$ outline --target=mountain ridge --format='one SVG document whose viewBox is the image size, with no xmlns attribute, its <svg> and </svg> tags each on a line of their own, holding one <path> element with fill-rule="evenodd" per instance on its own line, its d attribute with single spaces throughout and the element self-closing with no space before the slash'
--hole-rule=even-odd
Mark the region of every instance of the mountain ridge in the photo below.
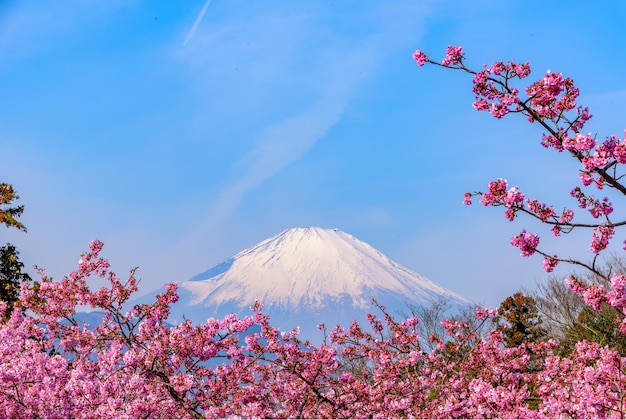
<svg viewBox="0 0 626 420">
<path fill-rule="evenodd" d="M 240 252 L 214 267 L 179 284 L 180 288 L 191 292 L 195 297 L 192 304 L 201 304 L 205 306 L 217 306 L 229 301 L 242 309 L 251 305 L 257 299 L 267 307 L 277 306 L 282 309 L 299 310 L 303 307 L 319 309 L 325 301 L 347 297 L 352 300 L 352 306 L 364 309 L 370 305 L 371 299 L 381 292 L 401 294 L 407 299 L 420 304 L 428 303 L 435 296 L 440 295 L 464 302 L 462 297 L 444 288 L 393 260 L 371 246 L 338 229 L 326 229 L 315 227 L 287 229 Z"/>
<path fill-rule="evenodd" d="M 427 307 L 432 303 L 445 300 L 449 308 L 445 316 L 455 315 L 461 307 L 470 303 L 467 299 L 439 285 L 388 257 L 370 245 L 341 230 L 307 227 L 286 229 L 277 234 L 241 251 L 220 263 L 186 280 L 177 282 L 179 299 L 171 308 L 168 322 L 175 325 L 189 318 L 196 324 L 211 318 L 220 319 L 232 313 L 241 317 L 254 315 L 250 307 L 258 300 L 262 305 L 264 314 L 270 316 L 270 324 L 285 332 L 299 327 L 300 336 L 315 342 L 320 340 L 319 324 L 324 324 L 329 330 L 338 325 L 347 328 L 354 321 L 367 326 L 367 314 L 381 314 L 373 302 L 385 306 L 389 314 L 401 317 L 411 310 L 411 305 Z M 153 302 L 156 294 L 164 292 L 164 287 L 134 300 L 128 305 Z"/>
</svg>

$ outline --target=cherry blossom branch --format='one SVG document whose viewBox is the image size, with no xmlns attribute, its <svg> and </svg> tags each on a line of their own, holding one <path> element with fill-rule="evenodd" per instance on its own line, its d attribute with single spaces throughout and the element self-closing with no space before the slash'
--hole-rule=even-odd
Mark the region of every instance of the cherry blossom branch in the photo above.
<svg viewBox="0 0 626 420">
<path fill-rule="evenodd" d="M 626 163 L 626 132 L 623 140 L 613 135 L 598 145 L 594 136 L 581 134 L 582 129 L 591 116 L 588 109 L 575 104 L 580 92 L 571 79 L 549 71 L 539 80 L 529 85 L 523 90 L 528 96 L 524 99 L 520 98 L 520 89 L 513 86 L 512 81 L 528 77 L 531 71 L 528 63 L 518 64 L 512 61 L 508 63 L 498 62 L 480 71 L 473 71 L 464 64 L 465 54 L 460 46 L 449 46 L 445 58 L 439 63 L 432 60 L 424 53 L 418 50 L 412 56 L 419 66 L 429 64 L 473 74 L 473 91 L 477 97 L 473 105 L 478 111 L 489 111 L 495 118 L 501 118 L 510 113 L 522 113 L 532 123 L 536 122 L 548 133 L 543 135 L 541 143 L 544 147 L 553 148 L 559 152 L 568 151 L 582 166 L 579 176 L 584 187 L 593 185 L 598 189 L 608 186 L 626 196 L 626 187 L 618 181 L 625 175 L 618 174 L 618 165 Z M 617 227 L 626 225 L 626 221 L 612 222 L 609 217 L 614 208 L 606 196 L 601 201 L 584 193 L 580 187 L 574 188 L 569 194 L 578 201 L 580 208 L 587 209 L 593 218 L 604 220 L 598 223 L 573 222 L 574 212 L 566 208 L 559 217 L 553 208 L 536 200 L 527 200 L 517 187 L 507 190 L 506 180 L 500 179 L 489 183 L 489 189 L 486 193 L 478 192 L 465 194 L 464 204 L 471 204 L 472 196 L 480 196 L 483 205 L 506 207 L 505 216 L 512 222 L 520 212 L 551 227 L 552 235 L 568 234 L 576 228 L 593 229 L 590 249 L 595 255 L 591 265 L 569 258 L 561 258 L 541 252 L 544 257 L 544 269 L 550 273 L 560 261 L 580 266 L 597 274 L 595 263 L 597 255 L 607 247 Z M 536 252 L 540 237 L 523 231 L 511 240 L 512 245 L 520 247 L 522 256 L 529 256 Z"/>
</svg>

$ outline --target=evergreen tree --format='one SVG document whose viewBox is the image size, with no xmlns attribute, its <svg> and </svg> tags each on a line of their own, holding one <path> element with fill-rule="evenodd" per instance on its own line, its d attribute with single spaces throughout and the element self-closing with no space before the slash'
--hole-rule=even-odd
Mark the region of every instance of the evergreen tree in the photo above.
<svg viewBox="0 0 626 420">
<path fill-rule="evenodd" d="M 15 192 L 11 184 L 4 183 L 0 183 L 0 224 L 4 224 L 8 227 L 13 227 L 26 232 L 26 227 L 16 219 L 21 216 L 24 210 L 24 205 L 15 206 L 10 204 L 14 201 L 20 198 Z"/>
<path fill-rule="evenodd" d="M 524 342 L 534 342 L 543 338 L 546 334 L 545 330 L 540 326 L 542 322 L 538 312 L 536 304 L 533 298 L 525 295 L 518 291 L 513 295 L 508 297 L 503 301 L 498 309 L 498 315 L 493 318 L 493 322 L 497 324 L 496 330 L 502 331 L 506 347 L 515 347 Z"/>
<path fill-rule="evenodd" d="M 29 282 L 31 279 L 29 275 L 22 272 L 24 265 L 18 258 L 19 254 L 14 245 L 8 244 L 0 248 L 0 300 L 8 303 L 11 308 L 19 296 L 19 292 L 22 282 Z"/>
<path fill-rule="evenodd" d="M 18 258 L 19 253 L 13 245 L 7 242 L 6 246 L 0 247 L 0 300 L 9 303 L 9 309 L 6 315 L 10 314 L 14 304 L 17 300 L 19 296 L 19 292 L 22 282 L 31 280 L 28 274 L 22 272 L 24 265 Z M 12 227 L 25 232 L 26 228 L 21 222 L 17 220 L 22 214 L 24 210 L 24 205 L 15 205 L 13 202 L 19 198 L 10 184 L 4 183 L 0 183 L 0 224 L 4 224 L 8 228 Z"/>
</svg>

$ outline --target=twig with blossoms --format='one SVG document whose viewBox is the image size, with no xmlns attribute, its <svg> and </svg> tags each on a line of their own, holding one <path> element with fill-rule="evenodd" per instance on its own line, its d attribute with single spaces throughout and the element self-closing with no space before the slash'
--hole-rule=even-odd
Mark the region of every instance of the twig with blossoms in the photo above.
<svg viewBox="0 0 626 420">
<path fill-rule="evenodd" d="M 580 178 L 583 187 L 593 186 L 600 190 L 607 186 L 626 196 L 626 187 L 621 181 L 625 174 L 623 165 L 626 161 L 626 134 L 621 140 L 615 135 L 610 136 L 603 142 L 598 144 L 594 135 L 581 133 L 584 125 L 592 117 L 588 109 L 576 104 L 579 92 L 572 79 L 555 72 L 548 71 L 542 78 L 522 89 L 514 86 L 514 82 L 528 77 L 531 72 L 529 63 L 498 62 L 479 71 L 472 70 L 464 64 L 465 55 L 461 46 L 449 46 L 441 62 L 432 61 L 424 52 L 417 50 L 412 56 L 419 66 L 429 64 L 466 72 L 473 75 L 474 108 L 480 111 L 488 111 L 496 118 L 501 118 L 510 113 L 519 113 L 526 116 L 531 123 L 539 123 L 546 132 L 542 137 L 541 143 L 544 147 L 567 152 L 581 163 Z M 480 203 L 486 206 L 502 206 L 506 208 L 505 217 L 512 222 L 520 212 L 526 214 L 546 225 L 552 226 L 551 233 L 555 236 L 569 233 L 576 228 L 593 229 L 589 248 L 594 255 L 591 264 L 568 258 L 560 258 L 555 254 L 539 251 L 539 236 L 524 231 L 510 240 L 513 245 L 519 247 L 523 257 L 537 253 L 544 256 L 544 269 L 550 273 L 560 261 L 581 266 L 602 277 L 596 266 L 597 256 L 606 249 L 615 233 L 615 228 L 626 225 L 626 219 L 614 222 L 609 216 L 613 214 L 613 206 L 608 197 L 597 199 L 577 186 L 569 194 L 578 201 L 579 208 L 587 210 L 593 219 L 601 219 L 597 222 L 574 222 L 574 211 L 567 208 L 557 213 L 553 207 L 534 199 L 529 199 L 515 187 L 508 189 L 506 180 L 498 179 L 489 183 L 487 192 L 464 193 L 464 203 L 470 205 L 474 196 L 480 196 Z M 520 96 L 523 90 L 525 97 Z"/>
</svg>

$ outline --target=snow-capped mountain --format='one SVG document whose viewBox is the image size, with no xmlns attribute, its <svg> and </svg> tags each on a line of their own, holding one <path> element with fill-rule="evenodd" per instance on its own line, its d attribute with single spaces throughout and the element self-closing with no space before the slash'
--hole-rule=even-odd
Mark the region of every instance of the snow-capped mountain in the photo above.
<svg viewBox="0 0 626 420">
<path fill-rule="evenodd" d="M 183 317 L 202 322 L 210 317 L 218 318 L 233 312 L 243 316 L 252 314 L 249 308 L 257 299 L 261 302 L 273 325 L 285 330 L 299 326 L 302 332 L 316 330 L 317 323 L 325 323 L 330 329 L 339 324 L 347 326 L 353 318 L 364 323 L 366 313 L 376 313 L 377 309 L 372 306 L 372 298 L 392 311 L 407 310 L 407 303 L 423 305 L 442 297 L 446 298 L 454 305 L 466 303 L 465 299 L 396 262 L 367 244 L 340 230 L 308 227 L 288 229 L 241 252 L 214 267 L 179 284 L 180 301 L 174 305 L 170 319 L 173 323 L 180 322 Z"/>
</svg>

